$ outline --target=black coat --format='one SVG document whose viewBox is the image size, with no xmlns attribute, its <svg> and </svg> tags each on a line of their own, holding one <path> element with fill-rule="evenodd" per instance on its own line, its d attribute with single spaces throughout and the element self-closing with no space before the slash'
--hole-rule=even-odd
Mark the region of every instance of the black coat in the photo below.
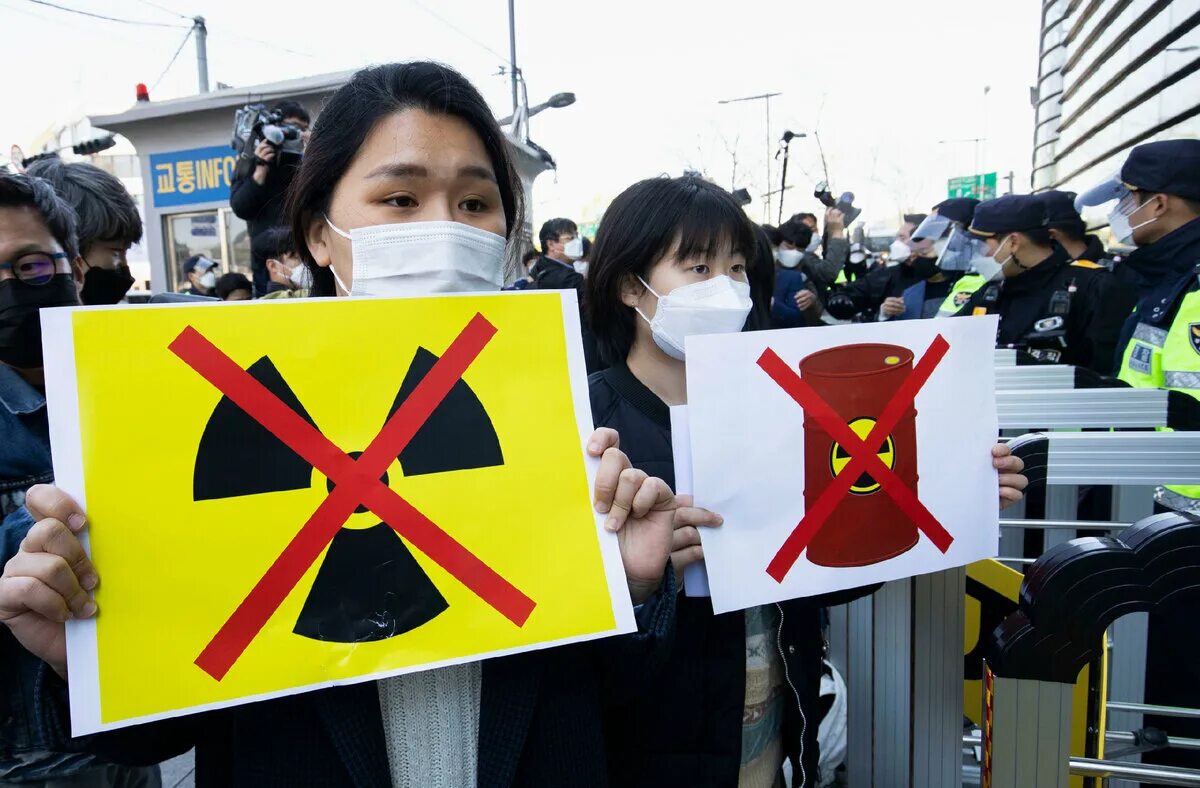
<svg viewBox="0 0 1200 788">
<path fill-rule="evenodd" d="M 1029 270 L 979 289 L 959 311 L 958 316 L 969 316 L 980 310 L 1001 316 L 996 347 L 1012 347 L 1039 352 L 1049 349 L 1061 355 L 1046 360 L 1091 368 L 1104 375 L 1113 374 L 1114 352 L 1122 324 L 1133 309 L 1133 294 L 1117 286 L 1110 271 L 1091 261 L 1071 263 L 1065 251 L 1056 245 L 1050 257 Z"/>
<path fill-rule="evenodd" d="M 628 703 L 606 710 L 609 770 L 612 785 L 624 788 L 729 788 L 736 785 L 740 766 L 745 684 L 746 639 L 743 612 L 714 615 L 709 599 L 679 596 L 674 641 L 666 655 L 666 665 L 653 684 L 652 690 Z M 778 605 L 781 618 L 779 645 L 794 692 L 785 686 L 784 746 L 794 766 L 803 746 L 803 762 L 809 786 L 814 785 L 818 759 L 817 740 L 819 683 L 824 646 L 820 626 L 820 607 L 845 602 L 874 591 L 877 586 L 821 597 L 788 601 Z M 621 447 L 634 466 L 675 486 L 668 407 L 622 364 L 589 377 L 594 425 L 614 428 L 620 432 Z M 795 770 L 795 785 L 799 788 L 799 770 Z"/>
<path fill-rule="evenodd" d="M 376 683 L 372 682 L 321 690 L 69 740 L 65 684 L 44 667 L 37 688 L 40 724 L 54 742 L 123 764 L 150 765 L 195 749 L 197 788 L 341 788 L 387 788 L 391 783 Z M 672 573 L 667 571 L 662 589 L 638 609 L 639 633 L 483 661 L 478 747 L 478 788 L 543 788 L 547 786 L 608 787 L 602 725 L 602 703 L 620 703 L 647 689 L 645 679 L 654 674 L 672 634 L 676 598 Z"/>
<path fill-rule="evenodd" d="M 912 265 L 905 262 L 897 265 L 876 268 L 851 282 L 829 297 L 826 308 L 831 315 L 838 319 L 844 320 L 849 319 L 860 313 L 877 313 L 886 298 L 899 297 L 910 287 L 920 281 Z"/>
<path fill-rule="evenodd" d="M 284 210 L 287 189 L 298 171 L 298 165 L 276 163 L 270 166 L 264 183 L 260 185 L 249 174 L 235 178 L 230 188 L 230 206 L 234 214 L 246 221 L 251 240 L 265 230 L 285 225 Z"/>
</svg>

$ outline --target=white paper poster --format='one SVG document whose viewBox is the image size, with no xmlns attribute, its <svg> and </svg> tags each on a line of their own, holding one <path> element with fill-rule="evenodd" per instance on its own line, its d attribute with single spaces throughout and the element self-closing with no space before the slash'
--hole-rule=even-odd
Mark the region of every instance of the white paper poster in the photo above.
<svg viewBox="0 0 1200 788">
<path fill-rule="evenodd" d="M 998 433 L 992 360 L 997 318 L 922 320 L 694 337 L 686 341 L 690 435 L 695 503 L 725 517 L 721 529 L 700 529 L 715 613 L 948 569 L 996 555 L 999 528 L 996 473 L 989 453 Z"/>
</svg>

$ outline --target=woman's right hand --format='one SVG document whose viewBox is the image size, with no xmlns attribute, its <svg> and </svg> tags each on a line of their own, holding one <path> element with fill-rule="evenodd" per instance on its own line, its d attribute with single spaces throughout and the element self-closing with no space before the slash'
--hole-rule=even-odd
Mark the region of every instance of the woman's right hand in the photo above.
<svg viewBox="0 0 1200 788">
<path fill-rule="evenodd" d="M 77 536 L 86 526 L 86 517 L 79 507 L 66 493 L 51 485 L 38 485 L 29 490 L 25 505 L 36 522 L 21 543 L 19 552 L 4 566 L 0 581 L 0 619 L 10 630 L 23 647 L 47 663 L 64 679 L 67 673 L 65 631 L 65 622 L 71 618 L 85 619 L 95 615 L 97 609 L 89 594 L 98 585 L 99 579 Z"/>
<path fill-rule="evenodd" d="M 678 588 L 683 571 L 686 567 L 704 559 L 698 527 L 718 527 L 723 523 L 723 519 L 719 514 L 694 506 L 693 495 L 678 495 L 675 500 L 677 505 L 673 523 L 674 527 L 670 557 L 675 573 Z"/>
</svg>

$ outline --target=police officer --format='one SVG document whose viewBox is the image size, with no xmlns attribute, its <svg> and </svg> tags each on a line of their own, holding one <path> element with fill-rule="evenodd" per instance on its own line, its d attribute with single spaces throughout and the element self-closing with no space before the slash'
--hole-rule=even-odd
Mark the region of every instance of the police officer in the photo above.
<svg viewBox="0 0 1200 788">
<path fill-rule="evenodd" d="M 1141 298 L 1122 331 L 1120 379 L 1136 387 L 1163 387 L 1181 391 L 1200 399 L 1200 227 L 1200 140 L 1170 140 L 1142 144 L 1131 151 L 1117 178 L 1105 182 L 1079 197 L 1079 206 L 1118 201 L 1108 218 L 1115 239 L 1123 243 L 1133 243 L 1137 248 L 1119 264 L 1134 274 Z M 1195 707 L 1200 704 L 1200 665 L 1195 656 L 1200 646 L 1200 634 L 1192 624 L 1195 607 L 1178 604 L 1158 608 L 1149 618 L 1145 703 Z M 1161 507 L 1196 513 L 1200 511 L 1200 486 L 1171 486 L 1157 488 L 1156 499 Z M 1200 721 L 1146 716 L 1145 724 L 1161 728 L 1174 737 L 1200 737 Z M 1200 768 L 1197 752 L 1171 749 L 1142 755 L 1147 762 Z"/>
<path fill-rule="evenodd" d="M 967 231 L 980 200 L 972 198 L 951 198 L 934 205 L 932 214 L 914 233 L 914 238 L 924 241 L 928 235 L 938 255 L 937 266 L 951 284 L 934 316 L 941 317 L 952 316 L 962 308 L 971 295 L 987 281 L 973 270 L 975 248 L 969 240 L 975 237 Z"/>
<path fill-rule="evenodd" d="M 969 230 L 984 242 L 986 253 L 975 261 L 976 269 L 990 282 L 972 295 L 957 315 L 999 314 L 1000 320 L 997 347 L 1022 349 L 1044 362 L 1086 366 L 1108 375 L 1112 370 L 1113 352 L 1122 317 L 1106 314 L 1110 273 L 1098 264 L 1084 261 L 1070 262 L 1067 253 L 1053 242 L 1048 230 L 1045 209 L 1041 202 L 1030 195 L 1010 195 L 984 202 L 977 207 Z"/>
<path fill-rule="evenodd" d="M 1112 271 L 1114 259 L 1106 250 L 1103 244 L 1097 236 L 1087 233 L 1087 226 L 1074 204 L 1078 195 L 1074 192 L 1054 190 L 1049 190 L 1032 195 L 1043 204 L 1047 217 L 1047 226 L 1051 236 L 1067 253 L 1071 261 L 1085 260 L 1103 265 Z"/>
</svg>

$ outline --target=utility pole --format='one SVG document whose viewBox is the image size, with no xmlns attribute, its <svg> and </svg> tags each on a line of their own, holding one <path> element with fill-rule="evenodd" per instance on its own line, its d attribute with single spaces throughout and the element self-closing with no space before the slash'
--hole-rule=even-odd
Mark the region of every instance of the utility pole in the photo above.
<svg viewBox="0 0 1200 788">
<path fill-rule="evenodd" d="M 208 69 L 206 41 L 207 33 L 204 16 L 195 16 L 193 20 L 193 31 L 195 35 L 199 93 L 209 93 Z"/>
<path fill-rule="evenodd" d="M 515 17 L 514 0 L 508 0 L 509 37 L 510 49 L 510 69 L 513 112 L 515 118 L 518 106 L 518 81 L 519 75 L 516 58 Z"/>
<path fill-rule="evenodd" d="M 767 201 L 764 221 L 768 221 L 771 214 L 771 195 L 770 191 L 771 181 L 772 141 L 769 104 L 770 98 L 782 95 L 780 92 L 776 92 L 725 100 L 720 100 L 718 103 L 723 105 L 748 101 L 763 100 L 765 104 L 766 124 L 766 156 L 767 178 L 766 182 L 768 191 L 766 197 Z"/>
<path fill-rule="evenodd" d="M 1014 173 L 1011 169 L 1010 171 L 1004 178 L 1007 182 L 1007 190 L 1006 194 L 1010 195 L 1014 193 L 1013 189 L 1014 177 Z"/>
</svg>

